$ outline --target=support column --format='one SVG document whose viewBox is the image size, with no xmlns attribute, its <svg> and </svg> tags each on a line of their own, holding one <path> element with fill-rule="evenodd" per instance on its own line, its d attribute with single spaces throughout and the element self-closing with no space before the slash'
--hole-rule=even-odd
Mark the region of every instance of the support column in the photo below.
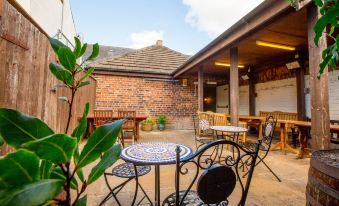
<svg viewBox="0 0 339 206">
<path fill-rule="evenodd" d="M 230 104 L 230 121 L 233 126 L 238 126 L 239 112 L 239 80 L 238 61 L 238 48 L 236 47 L 230 49 Z"/>
<path fill-rule="evenodd" d="M 302 64 L 302 67 L 296 70 L 296 77 L 297 95 L 297 106 L 298 120 L 305 120 L 306 118 L 306 114 L 305 99 L 305 95 L 304 91 L 305 87 L 305 82 L 304 77 L 305 73 L 305 69 Z"/>
<path fill-rule="evenodd" d="M 198 73 L 198 111 L 202 112 L 204 111 L 203 107 L 204 91 L 203 92 L 204 88 L 204 76 L 203 67 L 200 67 Z"/>
<path fill-rule="evenodd" d="M 322 52 L 327 46 L 326 39 L 324 35 L 320 38 L 318 48 L 314 43 L 314 38 L 315 34 L 313 30 L 313 26 L 320 17 L 319 9 L 312 3 L 312 4 L 308 6 L 307 14 L 308 20 L 308 36 L 309 58 L 310 82 L 311 109 L 311 120 L 312 118 L 311 127 L 312 127 L 311 132 L 312 140 L 311 138 L 312 150 L 328 149 L 330 145 L 330 132 L 329 109 L 328 79 L 328 68 L 326 68 L 319 80 L 317 77 L 319 69 L 319 65 L 322 60 Z"/>
<path fill-rule="evenodd" d="M 254 116 L 255 116 L 255 87 L 254 76 L 252 71 L 251 70 L 248 74 L 249 78 L 249 115 Z"/>
</svg>

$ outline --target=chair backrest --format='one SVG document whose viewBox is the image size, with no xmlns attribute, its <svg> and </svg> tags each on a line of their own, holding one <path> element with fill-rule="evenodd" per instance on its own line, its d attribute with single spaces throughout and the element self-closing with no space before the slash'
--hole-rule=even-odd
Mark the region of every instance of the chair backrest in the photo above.
<svg viewBox="0 0 339 206">
<path fill-rule="evenodd" d="M 198 112 L 198 134 L 201 135 L 213 134 L 213 131 L 211 131 L 210 126 L 213 126 L 214 122 L 213 121 L 213 113 L 207 112 Z"/>
<path fill-rule="evenodd" d="M 119 110 L 118 113 L 118 118 L 120 119 L 127 118 L 127 120 L 124 124 L 123 127 L 134 127 L 136 123 L 136 111 L 125 111 Z"/>
<path fill-rule="evenodd" d="M 218 113 L 214 113 L 213 116 L 213 125 L 216 126 L 226 126 L 227 124 L 227 118 L 226 114 Z"/>
<path fill-rule="evenodd" d="M 97 126 L 101 126 L 103 124 L 108 121 L 111 121 L 113 117 L 113 111 L 111 110 L 94 110 L 94 124 Z"/>
<path fill-rule="evenodd" d="M 241 195 L 237 205 L 245 205 L 246 200 L 256 162 L 261 141 L 259 140 L 254 150 L 249 150 L 232 141 L 226 140 L 217 140 L 205 145 L 193 155 L 185 158 L 184 159 L 180 158 L 180 148 L 177 146 L 176 155 L 176 174 L 175 178 L 176 200 L 176 206 L 183 205 L 183 204 L 187 195 L 192 188 L 195 182 L 197 183 L 197 193 L 200 199 L 206 204 L 213 204 L 228 203 L 228 199 L 236 187 L 240 187 Z M 181 176 L 190 175 L 194 176 L 192 181 L 187 188 L 180 188 L 180 180 Z M 241 167 L 248 167 L 249 169 L 247 177 L 242 177 L 242 171 Z M 234 154 L 224 148 L 232 147 L 234 151 Z M 181 190 L 185 190 L 184 194 L 178 194 Z"/>
<path fill-rule="evenodd" d="M 276 118 L 273 116 L 267 116 L 265 122 L 263 126 L 262 135 L 262 144 L 264 149 L 261 150 L 269 151 L 269 149 L 270 149 L 273 137 L 276 125 L 277 125 L 277 118 Z"/>
</svg>

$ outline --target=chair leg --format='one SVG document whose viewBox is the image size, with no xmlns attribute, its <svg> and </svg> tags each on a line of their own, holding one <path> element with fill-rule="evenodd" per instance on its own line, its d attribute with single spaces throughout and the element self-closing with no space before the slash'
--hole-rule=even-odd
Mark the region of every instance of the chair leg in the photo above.
<svg viewBox="0 0 339 206">
<path fill-rule="evenodd" d="M 262 160 L 262 162 L 267 168 L 276 178 L 279 182 L 282 182 L 280 178 L 276 175 L 270 167 Z"/>
<path fill-rule="evenodd" d="M 99 205 L 101 206 L 102 205 L 109 199 L 111 198 L 111 195 L 113 197 L 118 204 L 120 206 L 121 206 L 121 204 L 117 197 L 116 197 L 118 193 L 122 190 L 127 183 L 133 179 L 134 178 L 130 178 L 126 180 L 117 186 L 113 188 L 112 189 L 108 182 L 107 175 L 104 175 L 105 180 L 106 184 L 110 191 L 107 195 L 102 201 Z"/>
</svg>

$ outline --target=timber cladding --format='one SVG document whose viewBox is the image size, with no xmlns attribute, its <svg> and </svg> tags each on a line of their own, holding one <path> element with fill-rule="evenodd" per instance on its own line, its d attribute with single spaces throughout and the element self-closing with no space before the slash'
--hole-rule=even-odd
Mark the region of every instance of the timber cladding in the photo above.
<svg viewBox="0 0 339 206">
<path fill-rule="evenodd" d="M 168 121 L 168 127 L 179 129 L 191 129 L 193 125 L 192 121 L 192 114 L 196 113 L 197 109 L 197 93 L 195 96 L 195 88 L 193 82 L 195 80 L 189 80 L 187 87 L 183 87 L 180 82 L 152 81 L 140 77 L 116 76 L 112 75 L 94 74 L 97 81 L 96 108 L 101 109 L 112 109 L 116 112 L 119 110 L 136 110 L 137 114 L 149 116 L 155 119 L 159 114 L 165 114 Z"/>
<path fill-rule="evenodd" d="M 37 28 L 10 4 L 4 0 L 4 8 L 3 15 L 0 19 L 0 35 L 9 34 L 15 39 L 12 42 L 0 37 L 0 107 L 12 108 L 27 114 L 38 117 L 47 123 L 51 128 L 57 132 L 62 132 L 65 128 L 66 118 L 68 111 L 65 103 L 57 99 L 58 96 L 69 96 L 65 89 L 55 88 L 59 82 L 50 72 L 48 66 L 50 62 L 56 60 L 54 53 L 48 42 L 48 38 Z M 81 116 L 86 102 L 90 102 L 92 114 L 95 103 L 95 93 L 96 83 L 95 79 L 90 78 L 91 85 L 81 88 L 76 96 L 72 121 L 71 128 L 74 128 L 77 118 Z M 0 154 L 6 153 L 9 148 L 5 146 L 0 149 Z M 27 46 L 27 50 L 23 48 L 15 42 L 20 42 Z"/>
</svg>

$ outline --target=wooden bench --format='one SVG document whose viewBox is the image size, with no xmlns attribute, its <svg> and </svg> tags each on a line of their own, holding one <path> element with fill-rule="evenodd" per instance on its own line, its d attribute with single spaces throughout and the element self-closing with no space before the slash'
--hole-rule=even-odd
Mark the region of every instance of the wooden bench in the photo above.
<svg viewBox="0 0 339 206">
<path fill-rule="evenodd" d="M 259 116 L 264 117 L 268 116 L 272 116 L 279 120 L 298 120 L 298 114 L 296 113 L 287 112 L 275 111 L 271 112 L 265 111 L 260 111 L 259 114 Z M 286 124 L 287 129 L 290 129 L 294 127 L 294 125 L 292 124 Z M 278 122 L 275 129 L 279 129 L 280 125 Z"/>
</svg>

